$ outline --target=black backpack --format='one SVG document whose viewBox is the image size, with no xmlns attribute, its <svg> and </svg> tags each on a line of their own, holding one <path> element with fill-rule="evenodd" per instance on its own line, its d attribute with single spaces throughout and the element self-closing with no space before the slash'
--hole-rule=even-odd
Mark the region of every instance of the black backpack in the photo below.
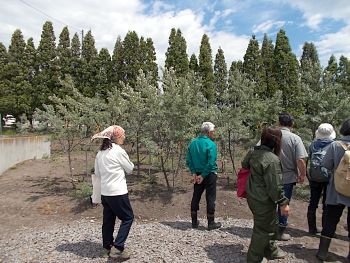
<svg viewBox="0 0 350 263">
<path fill-rule="evenodd" d="M 310 169 L 310 176 L 313 181 L 318 182 L 328 182 L 332 172 L 332 170 L 328 170 L 328 169 L 321 166 L 321 163 L 323 159 L 330 144 L 329 144 L 323 148 L 319 149 L 315 149 L 313 145 L 311 150 Z"/>
</svg>

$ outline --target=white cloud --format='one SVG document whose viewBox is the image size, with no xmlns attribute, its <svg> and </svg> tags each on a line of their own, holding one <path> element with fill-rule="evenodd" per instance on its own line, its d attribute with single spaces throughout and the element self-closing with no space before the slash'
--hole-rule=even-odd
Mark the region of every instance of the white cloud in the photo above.
<svg viewBox="0 0 350 263">
<path fill-rule="evenodd" d="M 174 8 L 174 6 L 172 5 L 166 4 L 160 1 L 155 1 L 153 5 L 152 14 L 152 15 L 156 15 L 160 13 L 160 11 L 164 10 L 167 11 L 168 11 Z"/>
<path fill-rule="evenodd" d="M 226 9 L 222 11 L 222 17 L 224 18 L 231 14 L 232 13 L 236 12 L 234 10 L 230 8 L 231 9 Z"/>
<path fill-rule="evenodd" d="M 337 33 L 327 34 L 326 34 L 322 36 L 320 41 L 318 41 L 314 42 L 315 45 L 318 51 L 319 56 L 321 61 L 323 65 L 327 65 L 329 59 L 332 54 L 338 59 L 339 59 L 341 55 L 343 55 L 348 58 L 350 58 L 350 47 L 348 43 L 350 43 L 350 34 L 349 36 L 350 29 L 350 25 L 348 26 L 343 28 L 339 31 Z"/>
<path fill-rule="evenodd" d="M 264 33 L 268 32 L 270 29 L 275 28 L 280 28 L 287 23 L 285 22 L 287 21 L 278 21 L 268 20 L 258 25 L 254 25 L 252 30 L 254 34 L 255 33 L 260 33 L 258 32 Z"/>
<path fill-rule="evenodd" d="M 323 19 L 328 18 L 339 20 L 343 20 L 346 24 L 350 24 L 350 2 L 347 0 L 331 0 L 333 1 L 325 0 L 272 0 L 272 2 L 282 2 L 290 4 L 293 7 L 298 9 L 303 13 L 303 17 L 307 20 L 306 24 L 312 29 L 319 30 L 319 26 Z"/>
<path fill-rule="evenodd" d="M 233 61 L 243 60 L 243 57 L 246 51 L 250 38 L 250 36 L 244 35 L 240 36 L 230 33 L 221 31 L 217 32 L 213 32 L 208 34 L 210 40 L 212 51 L 214 61 L 215 56 L 219 47 L 223 49 L 227 65 L 229 68 L 232 62 Z"/>
<path fill-rule="evenodd" d="M 220 11 L 216 11 L 214 14 L 214 15 L 210 20 L 210 28 L 214 28 L 214 27 L 216 23 L 220 17 L 221 16 L 221 12 Z"/>
<path fill-rule="evenodd" d="M 272 37 L 281 27 L 293 23 L 277 17 L 281 3 L 287 4 L 301 11 L 307 26 L 315 30 L 321 26 L 321 22 L 326 18 L 337 19 L 350 24 L 350 5 L 348 0 L 249 0 L 245 1 L 235 0 L 181 0 L 168 3 L 161 0 L 130 0 L 126 1 L 116 0 L 91 1 L 85 0 L 76 1 L 64 0 L 56 1 L 52 0 L 30 0 L 30 4 L 58 20 L 70 25 L 69 29 L 72 37 L 76 31 L 80 34 L 83 29 L 85 35 L 90 28 L 96 42 L 96 47 L 99 51 L 104 46 L 112 53 L 118 34 L 123 38 L 130 29 L 147 38 L 152 38 L 156 49 L 158 65 L 163 66 L 171 28 L 180 28 L 187 42 L 189 55 L 195 53 L 198 57 L 200 42 L 203 34 L 206 33 L 210 38 L 214 57 L 220 45 L 224 51 L 228 65 L 234 60 L 243 59 L 250 37 L 251 31 L 247 26 L 255 25 L 252 29 L 254 33 L 267 33 Z M 48 20 L 52 21 L 57 39 L 65 25 L 37 11 L 20 1 L 7 1 L 0 10 L 0 22 L 2 26 L 0 32 L 0 40 L 8 48 L 14 29 L 20 28 L 26 41 L 30 36 L 34 38 L 35 47 L 38 47 L 43 24 Z M 305 40 L 316 43 L 320 55 L 327 56 L 327 52 L 335 53 L 344 51 L 346 56 L 349 55 L 348 47 L 350 32 L 349 26 L 332 33 L 316 39 Z M 240 35 L 236 31 L 243 29 L 247 31 Z M 296 18 L 293 25 L 300 25 L 300 21 Z"/>
</svg>

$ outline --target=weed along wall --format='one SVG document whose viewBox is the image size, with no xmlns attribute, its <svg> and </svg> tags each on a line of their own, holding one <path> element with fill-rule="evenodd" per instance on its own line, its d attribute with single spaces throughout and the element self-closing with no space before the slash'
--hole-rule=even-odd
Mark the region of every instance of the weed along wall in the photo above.
<svg viewBox="0 0 350 263">
<path fill-rule="evenodd" d="M 48 139 L 50 138 L 46 136 L 0 136 L 0 175 L 5 171 L 11 167 L 23 161 L 31 159 L 41 159 L 44 157 L 50 157 L 50 149 L 51 143 Z"/>
</svg>

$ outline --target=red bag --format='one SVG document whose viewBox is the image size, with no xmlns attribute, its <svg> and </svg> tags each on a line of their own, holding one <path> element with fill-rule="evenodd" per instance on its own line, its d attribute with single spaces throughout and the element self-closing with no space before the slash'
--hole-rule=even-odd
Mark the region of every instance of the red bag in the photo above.
<svg viewBox="0 0 350 263">
<path fill-rule="evenodd" d="M 240 170 L 237 175 L 237 196 L 239 197 L 246 198 L 247 193 L 246 193 L 245 189 L 247 180 L 249 176 L 250 172 L 250 170 L 248 169 L 240 169 Z"/>
</svg>

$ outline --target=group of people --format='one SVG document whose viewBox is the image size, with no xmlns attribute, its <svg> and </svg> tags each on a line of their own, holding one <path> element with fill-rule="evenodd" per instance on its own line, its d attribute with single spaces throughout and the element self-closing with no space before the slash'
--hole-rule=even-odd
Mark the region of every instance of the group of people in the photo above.
<svg viewBox="0 0 350 263">
<path fill-rule="evenodd" d="M 321 166 L 330 171 L 329 181 L 319 182 L 312 180 L 312 174 L 309 175 L 311 199 L 307 214 L 309 233 L 314 234 L 319 232 L 316 226 L 316 210 L 323 191 L 323 198 L 322 229 L 317 257 L 322 260 L 326 259 L 331 240 L 334 236 L 336 228 L 345 206 L 350 206 L 350 198 L 340 194 L 335 190 L 333 172 L 337 167 L 345 150 L 340 144 L 332 140 L 336 137 L 332 124 L 321 124 L 316 132 L 316 141 L 310 145 L 308 154 L 300 137 L 290 131 L 294 124 L 293 116 L 287 113 L 279 114 L 278 127 L 268 127 L 263 129 L 259 143 L 247 154 L 242 162 L 242 168 L 250 169 L 250 174 L 246 184 L 247 200 L 248 205 L 253 215 L 254 226 L 250 244 L 247 255 L 247 262 L 254 263 L 266 262 L 270 259 L 283 258 L 288 254 L 276 246 L 276 240 L 288 241 L 291 237 L 286 231 L 290 209 L 289 205 L 292 197 L 293 187 L 298 183 L 303 183 L 307 173 L 306 157 L 311 157 L 316 150 L 326 148 L 326 153 L 323 158 Z M 95 160 L 95 174 L 101 181 L 101 197 L 103 208 L 103 223 L 102 227 L 103 249 L 103 255 L 107 257 L 128 259 L 132 252 L 123 248 L 130 230 L 134 217 L 128 196 L 125 173 L 130 173 L 134 166 L 124 149 L 120 147 L 125 139 L 125 131 L 120 126 L 114 125 L 93 136 L 92 139 L 103 138 L 102 144 Z M 193 194 L 191 202 L 191 210 L 192 228 L 198 228 L 199 224 L 197 214 L 202 194 L 205 189 L 206 194 L 208 230 L 221 228 L 221 222 L 215 222 L 215 210 L 217 171 L 216 159 L 217 155 L 217 147 L 213 140 L 215 133 L 215 125 L 209 122 L 204 122 L 201 127 L 201 135 L 192 141 L 188 147 L 186 162 L 193 177 Z M 341 125 L 340 134 L 344 136 L 340 139 L 345 145 L 350 145 L 350 117 Z M 115 240 L 112 239 L 117 216 L 122 221 Z M 350 251 L 347 258 L 350 262 Z"/>
<path fill-rule="evenodd" d="M 336 134 L 332 125 L 327 123 L 321 124 L 315 133 L 316 141 L 310 145 L 308 155 L 300 137 L 290 131 L 294 124 L 292 114 L 284 113 L 279 116 L 278 127 L 267 127 L 262 131 L 261 139 L 253 151 L 249 151 L 242 162 L 242 168 L 250 169 L 250 174 L 246 184 L 247 200 L 249 207 L 253 214 L 254 225 L 252 237 L 247 256 L 247 262 L 253 263 L 267 262 L 268 259 L 276 259 L 284 257 L 288 254 L 276 246 L 275 240 L 287 241 L 291 238 L 286 229 L 290 213 L 289 206 L 292 197 L 293 187 L 298 183 L 303 183 L 307 173 L 306 157 L 313 161 L 312 155 L 324 150 L 325 154 L 320 159 L 317 169 L 312 168 L 308 174 L 311 198 L 307 213 L 307 219 L 310 234 L 320 233 L 316 226 L 316 210 L 323 192 L 323 199 L 322 228 L 318 252 L 315 256 L 321 260 L 326 260 L 331 240 L 335 235 L 336 228 L 342 215 L 345 206 L 350 207 L 350 198 L 341 194 L 336 191 L 334 180 L 334 172 L 338 166 L 345 151 L 343 144 L 349 147 L 350 143 L 350 118 L 345 120 L 341 126 L 340 133 L 343 137 L 339 141 L 334 141 Z M 319 170 L 325 173 L 324 179 L 317 181 L 315 174 Z M 350 262 L 350 246 L 347 260 Z M 350 224 L 348 215 L 346 225 Z M 348 237 L 350 238 L 350 231 Z"/>
</svg>

